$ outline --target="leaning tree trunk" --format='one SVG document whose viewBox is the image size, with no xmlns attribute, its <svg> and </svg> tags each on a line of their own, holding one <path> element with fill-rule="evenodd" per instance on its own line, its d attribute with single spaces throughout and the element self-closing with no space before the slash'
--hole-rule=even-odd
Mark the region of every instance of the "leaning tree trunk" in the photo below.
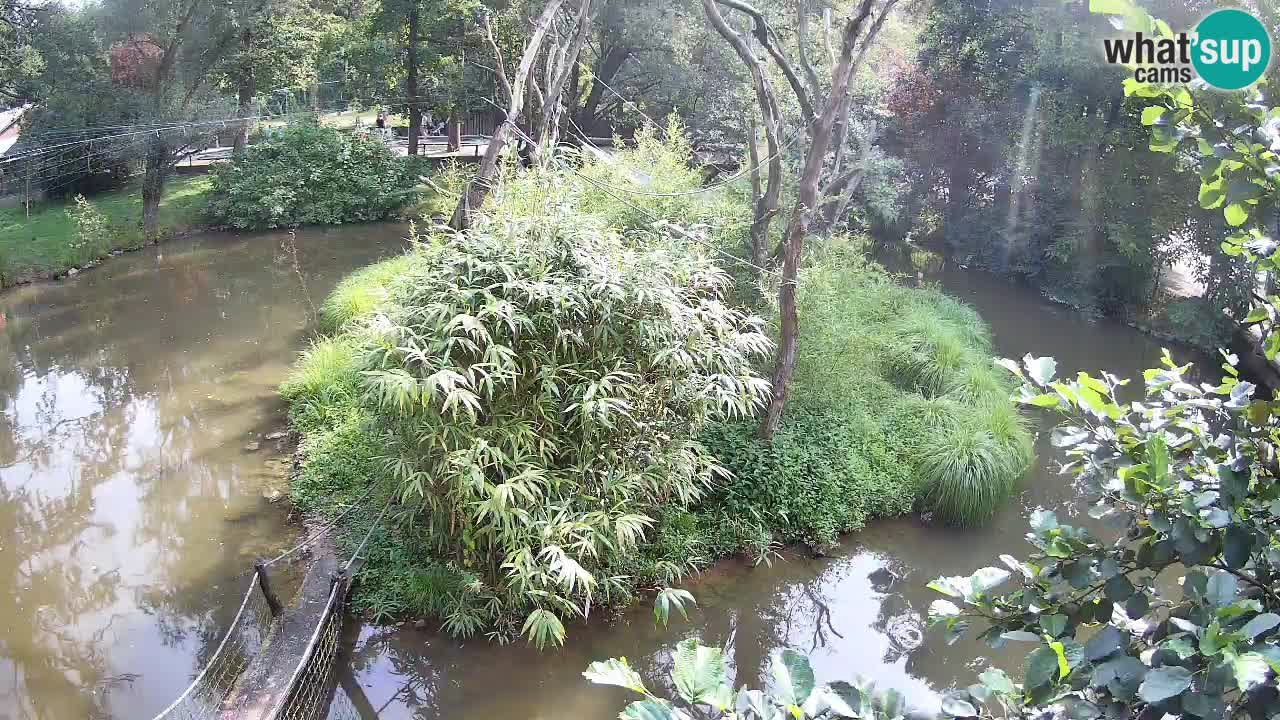
<svg viewBox="0 0 1280 720">
<path fill-rule="evenodd" d="M 167 178 L 171 167 L 171 157 L 167 143 L 158 136 L 150 140 L 144 162 L 144 174 L 142 186 L 143 210 L 143 233 L 145 242 L 157 242 L 159 238 L 158 209 L 163 196 Z"/>
<path fill-rule="evenodd" d="M 508 135 L 521 114 L 525 97 L 525 85 L 541 48 L 542 43 L 555 15 L 565 0 L 548 0 L 536 23 L 524 49 L 520 63 L 512 80 L 508 81 L 499 49 L 486 19 L 487 37 L 496 57 L 496 72 L 499 82 L 509 99 L 504 121 L 495 129 L 489 141 L 487 150 L 477 172 L 460 198 L 450 222 L 451 227 L 457 230 L 465 230 L 470 226 L 473 215 L 482 206 L 497 173 L 498 161 Z"/>
<path fill-rule="evenodd" d="M 760 172 L 759 155 L 757 147 L 757 137 L 758 131 L 753 113 L 748 122 L 748 140 L 747 144 L 751 191 L 752 195 L 753 219 L 750 234 L 750 245 L 748 249 L 752 263 L 758 267 L 763 266 L 767 239 L 760 236 L 757 228 L 760 218 L 763 195 Z"/>
<path fill-rule="evenodd" d="M 418 95 L 419 87 L 418 36 L 420 12 L 415 0 L 408 16 L 408 33 L 406 59 L 406 91 L 409 119 L 408 155 L 417 156 L 419 148 L 419 139 L 422 123 L 422 110 Z"/>
<path fill-rule="evenodd" d="M 532 157 L 535 163 L 545 162 L 553 155 L 559 140 L 559 127 L 563 109 L 562 100 L 565 86 L 578 64 L 578 58 L 588 36 L 591 23 L 591 12 L 592 0 L 581 0 L 575 23 L 573 34 L 567 47 L 557 60 L 555 65 L 551 66 L 552 59 L 548 57 L 549 71 L 548 85 L 542 107 L 541 122 L 539 126 L 540 134 L 534 138 L 538 141 L 535 147 L 531 148 Z"/>
<path fill-rule="evenodd" d="M 238 97 L 238 116 L 242 119 L 238 126 L 233 146 L 235 151 L 243 150 L 247 145 L 250 122 L 246 119 L 253 115 L 253 100 L 257 91 L 257 87 L 255 67 L 252 63 L 244 63 L 240 70 L 237 89 Z M 250 28 L 244 28 L 241 37 L 241 48 L 244 53 L 248 53 L 252 46 L 252 32 Z"/>
</svg>

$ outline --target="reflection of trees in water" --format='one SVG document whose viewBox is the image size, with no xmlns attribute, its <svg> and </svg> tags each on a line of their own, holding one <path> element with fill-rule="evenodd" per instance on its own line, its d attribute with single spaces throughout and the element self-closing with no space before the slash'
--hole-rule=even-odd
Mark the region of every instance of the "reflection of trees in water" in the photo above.
<svg viewBox="0 0 1280 720">
<path fill-rule="evenodd" d="M 153 618 L 163 643 L 196 647 L 193 667 L 199 667 L 212 653 L 238 605 L 250 553 L 269 536 L 280 542 L 279 516 L 257 499 L 257 480 L 234 457 L 241 443 L 234 420 L 257 416 L 264 393 L 229 382 L 228 373 L 284 362 L 280 350 L 295 319 L 301 337 L 306 293 L 320 298 L 340 275 L 381 253 L 379 242 L 346 243 L 337 235 L 311 247 L 299 237 L 299 266 L 271 262 L 278 238 L 227 242 L 215 239 L 191 251 L 139 254 L 71 284 L 28 288 L 7 294 L 0 312 L 0 569 L 12 589 L 0 602 L 6 629 L 0 639 L 0 673 L 14 698 L 0 700 L 5 712 L 34 719 L 105 716 L 109 694 L 135 676 L 112 676 L 109 648 L 118 642 L 109 613 L 134 612 L 129 601 Z M 132 530 L 125 551 L 146 553 L 148 586 L 129 591 L 115 572 L 100 573 L 77 559 L 80 550 L 97 551 L 127 524 Z M 134 518 L 113 514 L 105 524 L 94 518 L 93 496 L 108 481 L 133 485 Z M 231 461 L 217 442 L 233 429 Z M 223 516 L 236 504 L 249 510 L 231 521 Z M 363 238 L 370 229 L 351 229 Z"/>
<path fill-rule="evenodd" d="M 344 631 L 347 637 L 342 647 L 354 647 L 354 653 L 343 653 L 338 662 L 341 667 L 344 657 L 352 673 L 358 679 L 361 673 L 370 670 L 376 663 L 387 662 L 396 677 L 404 679 L 387 700 L 374 707 L 375 715 L 379 715 L 388 707 L 393 705 L 413 710 L 413 717 L 446 717 L 440 704 L 441 691 L 448 682 L 436 665 L 417 652 L 404 652 L 396 642 L 398 630 L 395 626 L 376 626 L 364 639 L 359 639 L 360 623 L 351 622 Z M 352 698 L 358 705 L 368 705 L 367 697 L 363 703 L 358 702 L 362 694 Z M 340 667 L 338 672 L 342 673 L 346 670 Z"/>
<path fill-rule="evenodd" d="M 11 591 L 0 595 L 0 617 L 5 617 L 7 633 L 0 647 L 5 662 L 12 665 L 9 707 L 23 718 L 104 717 L 109 691 L 132 680 L 132 675 L 108 676 L 107 662 L 101 651 L 116 616 L 112 615 L 91 631 L 84 626 L 89 618 L 102 615 L 113 604 L 121 579 L 113 569 L 87 577 L 81 565 L 56 556 L 74 554 L 90 527 L 91 487 L 77 489 L 61 498 L 43 499 L 26 489 L 0 485 L 0 524 L 6 548 L 17 550 L 0 556 L 0 572 Z"/>
</svg>

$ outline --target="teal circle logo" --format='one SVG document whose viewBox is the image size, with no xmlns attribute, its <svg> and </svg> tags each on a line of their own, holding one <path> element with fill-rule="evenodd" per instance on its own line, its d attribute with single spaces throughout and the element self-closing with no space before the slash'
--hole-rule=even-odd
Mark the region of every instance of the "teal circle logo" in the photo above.
<svg viewBox="0 0 1280 720">
<path fill-rule="evenodd" d="M 1264 25 L 1249 13 L 1233 8 L 1214 12 L 1204 18 L 1196 28 L 1197 39 L 1193 41 L 1192 62 L 1201 78 L 1211 86 L 1224 90 L 1238 90 L 1252 85 L 1265 73 L 1271 61 L 1272 43 Z"/>
</svg>

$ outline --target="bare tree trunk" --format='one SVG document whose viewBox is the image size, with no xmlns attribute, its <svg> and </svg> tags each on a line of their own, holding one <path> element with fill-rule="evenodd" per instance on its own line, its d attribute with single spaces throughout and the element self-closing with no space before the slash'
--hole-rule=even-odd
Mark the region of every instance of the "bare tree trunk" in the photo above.
<svg viewBox="0 0 1280 720">
<path fill-rule="evenodd" d="M 461 148 L 461 142 L 462 130 L 461 119 L 456 110 L 451 110 L 446 120 L 447 146 L 448 152 L 458 152 Z"/>
<path fill-rule="evenodd" d="M 577 66 L 578 58 L 588 36 L 592 20 L 591 9 L 593 0 L 581 0 L 571 38 L 568 44 L 556 58 L 548 57 L 548 84 L 544 96 L 538 135 L 533 137 L 539 142 L 531 149 L 532 159 L 535 163 L 544 162 L 553 155 L 559 134 L 559 124 L 563 109 L 562 99 L 564 88 L 572 72 Z"/>
<path fill-rule="evenodd" d="M 716 6 L 716 0 L 703 0 L 704 11 L 714 28 L 734 49 L 739 58 L 750 70 L 753 80 L 753 85 L 763 121 L 767 150 L 769 157 L 765 191 L 755 203 L 751 233 L 753 258 L 757 257 L 755 246 L 759 243 L 761 249 L 767 247 L 769 232 L 772 221 L 779 211 L 783 172 L 781 148 L 779 142 L 781 115 L 774 92 L 763 64 L 756 56 L 743 36 L 734 30 L 723 17 Z M 761 253 L 759 261 L 752 260 L 758 266 L 762 266 L 764 258 Z"/>
<path fill-rule="evenodd" d="M 159 238 L 158 211 L 163 195 L 168 175 L 172 165 L 170 153 L 167 143 L 157 135 L 149 143 L 144 162 L 144 176 L 142 186 L 143 210 L 143 233 L 145 242 L 157 242 Z"/>
<path fill-rule="evenodd" d="M 241 119 L 253 116 L 253 100 L 257 91 L 256 72 L 252 63 L 244 63 L 238 78 L 238 114 Z M 237 151 L 243 150 L 247 145 L 249 133 L 249 121 L 243 119 L 237 129 L 236 137 L 234 138 L 233 149 Z M 252 47 L 252 30 L 247 27 L 242 30 L 241 41 L 241 48 L 243 53 L 248 53 Z"/>
<path fill-rule="evenodd" d="M 591 87 L 577 117 L 577 121 L 587 133 L 599 133 L 599 124 L 598 112 L 605 93 L 608 91 L 606 83 L 611 84 L 620 70 L 631 55 L 631 49 L 611 45 L 605 52 L 598 67 L 593 69 Z"/>
<path fill-rule="evenodd" d="M 758 437 L 767 441 L 772 439 L 780 424 L 795 366 L 799 324 L 797 301 L 798 272 L 805 238 L 808 234 L 812 216 L 820 206 L 819 182 L 833 135 L 833 128 L 845 104 L 851 76 L 856 65 L 854 55 L 862 26 L 871 13 L 872 0 L 861 0 L 856 16 L 846 20 L 839 59 L 832 71 L 831 89 L 822 113 L 811 127 L 810 142 L 798 188 L 798 196 L 783 240 L 782 273 L 779 295 L 780 340 L 772 381 L 772 393 L 769 405 L 758 429 Z M 863 40 L 862 51 L 858 55 L 859 60 L 881 24 L 876 22 Z M 880 12 L 888 14 L 897 0 L 889 0 Z"/>
<path fill-rule="evenodd" d="M 755 117 L 753 113 L 749 119 L 748 156 L 752 194 L 753 220 L 751 224 L 749 253 L 752 263 L 758 267 L 763 267 L 768 239 L 767 235 L 769 219 L 767 215 L 761 180 L 759 156 L 757 145 L 757 137 L 758 131 Z"/>
<path fill-rule="evenodd" d="M 464 230 L 470 226 L 473 215 L 482 206 L 497 173 L 498 161 L 509 132 L 520 116 L 525 98 L 525 86 L 554 16 L 565 0 L 548 0 L 525 46 L 520 63 L 512 80 L 508 81 L 500 52 L 486 17 L 485 22 L 488 40 L 495 54 L 497 74 L 501 85 L 509 100 L 504 120 L 495 130 L 489 142 L 488 148 L 476 174 L 461 197 L 452 217 L 450 225 L 457 230 Z"/>
<path fill-rule="evenodd" d="M 408 31 L 406 61 L 406 91 L 409 119 L 408 155 L 415 157 L 418 153 L 422 122 L 422 111 L 418 92 L 419 88 L 418 35 L 420 11 L 415 0 L 408 14 Z"/>
</svg>

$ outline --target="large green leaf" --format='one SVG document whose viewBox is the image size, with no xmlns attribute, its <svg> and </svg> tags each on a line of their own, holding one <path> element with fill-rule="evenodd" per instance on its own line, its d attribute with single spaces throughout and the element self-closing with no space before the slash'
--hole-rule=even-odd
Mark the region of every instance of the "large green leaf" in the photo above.
<svg viewBox="0 0 1280 720">
<path fill-rule="evenodd" d="M 1227 187 L 1225 179 L 1219 178 L 1212 182 L 1205 182 L 1201 184 L 1198 198 L 1201 208 L 1206 209 L 1214 209 L 1222 206 L 1226 200 L 1226 189 Z"/>
<path fill-rule="evenodd" d="M 1024 661 L 1024 683 L 1029 688 L 1037 688 L 1048 684 L 1058 677 L 1060 668 L 1058 654 L 1051 648 L 1042 646 L 1030 653 Z"/>
<path fill-rule="evenodd" d="M 587 670 L 583 672 L 583 676 L 593 683 L 623 687 L 638 693 L 647 693 L 642 679 L 636 671 L 630 667 L 625 657 L 594 662 L 590 664 Z"/>
<path fill-rule="evenodd" d="M 1012 681 L 1004 671 L 997 668 L 988 668 L 979 675 L 979 679 L 983 685 L 994 692 L 1001 694 L 1011 694 L 1016 691 L 1016 687 Z"/>
<path fill-rule="evenodd" d="M 1256 616 L 1246 623 L 1244 627 L 1240 631 L 1247 639 L 1251 641 L 1256 637 L 1273 629 L 1280 624 L 1280 615 L 1273 613 L 1264 613 Z"/>
<path fill-rule="evenodd" d="M 1114 695 L 1120 698 L 1128 698 L 1134 695 L 1149 669 L 1137 658 L 1126 655 L 1120 655 L 1096 666 L 1091 676 L 1090 684 L 1095 687 L 1105 687 Z"/>
<path fill-rule="evenodd" d="M 1029 376 L 1038 383 L 1042 385 L 1046 385 L 1052 381 L 1055 376 L 1057 367 L 1056 361 L 1051 357 L 1043 357 L 1037 358 L 1027 353 L 1023 359 L 1023 363 L 1027 370 Z"/>
<path fill-rule="evenodd" d="M 1168 666 L 1153 669 L 1145 676 L 1138 692 L 1141 699 L 1149 703 L 1155 703 L 1178 695 L 1190 687 L 1193 677 L 1192 672 L 1186 668 L 1178 666 Z"/>
<path fill-rule="evenodd" d="M 1001 568 L 991 567 L 984 567 L 974 572 L 970 577 L 970 586 L 974 594 L 985 594 L 992 589 L 1001 585 L 1011 577 L 1011 573 Z"/>
<path fill-rule="evenodd" d="M 807 700 L 815 685 L 814 674 L 808 659 L 805 655 L 788 648 L 774 651 L 771 656 L 770 671 L 775 684 L 776 696 L 779 702 L 785 705 L 799 707 Z"/>
<path fill-rule="evenodd" d="M 726 695 L 720 688 L 726 687 L 726 670 L 721 650 L 701 645 L 696 639 L 690 638 L 679 643 L 677 647 L 672 675 L 677 691 L 684 700 L 690 703 L 703 703 L 719 707 L 722 702 L 727 705 Z"/>
<path fill-rule="evenodd" d="M 1234 658 L 1232 662 L 1232 668 L 1238 688 L 1242 691 L 1247 691 L 1258 685 L 1266 683 L 1268 679 L 1269 664 L 1263 656 L 1255 652 L 1248 652 Z"/>
<path fill-rule="evenodd" d="M 1095 662 L 1111 656 L 1120 651 L 1127 643 L 1127 639 L 1123 631 L 1112 625 L 1106 625 L 1095 634 L 1085 643 L 1084 648 L 1086 658 Z"/>
<path fill-rule="evenodd" d="M 642 700 L 630 703 L 619 716 L 623 720 L 674 720 L 679 717 L 669 705 L 651 700 Z"/>
<path fill-rule="evenodd" d="M 1237 227 L 1243 225 L 1248 220 L 1249 212 L 1246 205 L 1239 203 L 1233 203 L 1226 206 L 1224 210 L 1224 216 L 1228 224 L 1233 227 Z"/>
<path fill-rule="evenodd" d="M 1223 608 L 1231 604 L 1235 599 L 1238 589 L 1238 582 L 1234 575 L 1224 572 L 1214 574 L 1207 580 L 1206 599 L 1216 608 Z"/>
</svg>

